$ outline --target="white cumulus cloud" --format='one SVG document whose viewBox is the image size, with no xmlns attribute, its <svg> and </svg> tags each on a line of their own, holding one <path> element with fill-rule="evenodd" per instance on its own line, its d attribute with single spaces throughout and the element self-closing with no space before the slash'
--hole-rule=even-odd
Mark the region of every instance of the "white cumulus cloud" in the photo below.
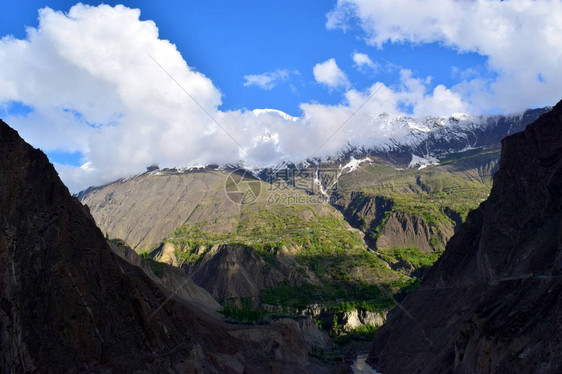
<svg viewBox="0 0 562 374">
<path fill-rule="evenodd" d="M 346 75 L 339 67 L 336 62 L 335 58 L 331 58 L 323 62 L 316 64 L 313 68 L 313 73 L 316 81 L 327 86 L 331 88 L 349 87 L 350 85 L 349 81 Z"/>
<path fill-rule="evenodd" d="M 92 177 L 89 183 L 105 182 L 130 173 L 158 160 L 165 164 L 175 164 L 187 159 L 195 161 L 212 153 L 229 154 L 237 160 L 238 150 L 211 119 L 200 109 L 199 104 L 213 112 L 221 103 L 221 93 L 208 78 L 188 66 L 173 44 L 158 38 L 158 29 L 152 21 L 139 21 L 140 11 L 122 6 L 111 7 L 105 5 L 94 7 L 78 4 L 66 14 L 46 8 L 39 11 L 39 28 L 28 28 L 26 40 L 4 37 L 0 42 L 0 102 L 13 101 L 21 102 L 33 108 L 32 114 L 6 118 L 29 142 L 46 150 L 80 151 L 91 164 L 91 169 L 81 179 L 87 185 L 86 176 Z M 165 69 L 198 101 L 191 100 L 154 62 L 150 56 L 161 62 Z M 78 184 L 74 184 L 72 176 L 60 170 L 65 181 L 75 190 Z M 205 144 L 201 137 L 214 140 Z"/>
<path fill-rule="evenodd" d="M 358 24 L 365 32 L 368 43 L 380 49 L 387 43 L 430 43 L 437 42 L 461 52 L 475 52 L 488 58 L 487 67 L 495 74 L 495 78 L 466 80 L 453 89 L 463 93 L 463 99 L 484 110 L 497 108 L 504 111 L 522 110 L 530 106 L 541 105 L 558 101 L 562 95 L 562 76 L 559 72 L 562 61 L 562 2 L 558 0 L 537 0 L 497 1 L 485 0 L 463 1 L 438 0 L 428 1 L 393 0 L 338 0 L 336 7 L 328 14 L 327 27 L 349 30 L 351 25 Z"/>
<path fill-rule="evenodd" d="M 366 68 L 368 68 L 372 70 L 377 70 L 379 65 L 372 61 L 370 57 L 366 54 L 357 52 L 354 52 L 352 56 L 355 65 L 359 70 L 363 70 Z"/>
<path fill-rule="evenodd" d="M 277 70 L 260 74 L 256 74 L 248 75 L 244 76 L 244 86 L 256 86 L 262 89 L 266 90 L 270 90 L 280 83 L 286 81 L 290 79 L 291 75 L 297 75 L 300 73 L 297 71 L 291 71 L 287 69 L 277 69 Z"/>
</svg>

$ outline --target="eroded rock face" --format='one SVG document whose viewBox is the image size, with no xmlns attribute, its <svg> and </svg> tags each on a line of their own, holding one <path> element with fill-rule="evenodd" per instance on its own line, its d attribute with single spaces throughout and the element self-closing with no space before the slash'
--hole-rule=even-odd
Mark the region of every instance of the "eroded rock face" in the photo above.
<svg viewBox="0 0 562 374">
<path fill-rule="evenodd" d="M 312 317 L 321 323 L 323 327 L 327 330 L 337 331 L 337 333 L 351 333 L 360 328 L 366 326 L 374 326 L 378 327 L 384 324 L 388 311 L 384 310 L 380 312 L 373 312 L 362 309 L 361 308 L 341 313 L 337 313 L 333 310 L 319 305 L 310 305 L 307 309 L 299 311 L 304 315 Z M 334 326 L 334 322 L 337 322 L 338 326 Z"/>
<path fill-rule="evenodd" d="M 419 249 L 423 252 L 429 252 L 433 250 L 443 250 L 447 242 L 454 233 L 454 227 L 452 223 L 439 223 L 436 225 L 430 225 L 421 217 L 410 213 L 400 212 L 395 212 L 390 215 L 380 235 L 376 241 L 376 249 L 383 249 L 406 248 L 415 248 Z"/>
<path fill-rule="evenodd" d="M 272 341 L 246 340 L 235 336 L 237 331 L 247 327 L 227 325 L 219 318 L 194 304 L 172 294 L 145 274 L 142 269 L 129 263 L 113 253 L 86 208 L 70 195 L 44 154 L 26 144 L 17 133 L 0 120 L 0 372 L 69 373 L 75 372 L 204 373 L 264 373 L 325 372 L 331 369 L 309 361 L 308 352 L 292 343 L 303 339 L 298 329 L 289 327 L 274 339 L 276 344 L 283 347 L 283 356 L 273 355 L 263 348 Z M 269 336 L 268 330 L 277 331 L 277 327 L 263 326 L 263 337 Z"/>
<path fill-rule="evenodd" d="M 386 324 L 376 332 L 369 362 L 385 374 L 408 373 L 557 373 L 562 372 L 562 295 L 562 101 L 550 112 L 542 116 L 522 132 L 503 139 L 500 167 L 494 178 L 494 185 L 489 199 L 469 215 L 459 231 L 450 241 L 444 254 L 427 275 L 420 290 L 409 295 L 404 301 L 403 308 L 396 308 L 390 313 Z"/>
<path fill-rule="evenodd" d="M 219 300 L 236 302 L 241 298 L 251 298 L 257 302 L 263 289 L 276 286 L 286 278 L 280 269 L 274 268 L 253 250 L 243 245 L 215 245 L 206 253 L 198 263 L 188 267 L 190 275 L 194 282 L 208 291 Z"/>
<path fill-rule="evenodd" d="M 175 248 L 173 244 L 169 243 L 163 243 L 157 251 L 155 258 L 155 260 L 172 266 L 179 266 L 178 260 L 175 254 Z"/>
<path fill-rule="evenodd" d="M 371 196 L 362 192 L 353 192 L 339 198 L 337 207 L 342 210 L 342 212 L 347 221 L 354 227 L 358 228 L 365 232 L 372 230 L 377 226 L 382 223 L 386 213 L 390 211 L 394 204 L 393 200 L 391 199 L 380 196 Z"/>
<path fill-rule="evenodd" d="M 343 323 L 342 329 L 346 332 L 352 332 L 358 328 L 364 326 L 381 326 L 385 321 L 384 316 L 376 312 L 372 312 L 364 310 L 355 309 L 355 310 L 348 312 L 344 313 L 343 319 L 344 325 Z"/>
<path fill-rule="evenodd" d="M 393 212 L 394 201 L 390 198 L 358 192 L 353 192 L 338 199 L 337 207 L 341 210 L 345 218 L 353 227 L 358 228 L 365 233 L 373 232 L 375 228 L 379 227 L 380 232 L 374 241 L 368 234 L 365 238 L 372 246 L 378 249 L 413 248 L 419 249 L 423 252 L 429 252 L 435 250 L 443 250 L 447 242 L 454 233 L 456 225 L 452 222 L 441 222 L 430 224 L 422 216 L 407 212 Z"/>
</svg>

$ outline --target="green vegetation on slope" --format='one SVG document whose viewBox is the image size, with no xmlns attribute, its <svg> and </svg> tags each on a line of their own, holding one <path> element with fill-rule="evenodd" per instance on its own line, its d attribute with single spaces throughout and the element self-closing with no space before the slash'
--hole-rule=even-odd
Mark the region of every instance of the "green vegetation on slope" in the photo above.
<svg viewBox="0 0 562 374">
<path fill-rule="evenodd" d="M 264 289 L 261 295 L 262 303 L 276 306 L 288 311 L 302 310 L 315 303 L 343 313 L 345 309 L 358 308 L 379 313 L 395 306 L 392 294 L 398 292 L 408 281 L 408 277 L 392 270 L 372 251 L 367 250 L 362 240 L 362 234 L 357 230 L 351 229 L 339 213 L 329 206 L 321 205 L 265 205 L 255 204 L 242 206 L 240 215 L 235 219 L 231 231 L 221 232 L 210 228 L 222 225 L 220 220 L 185 225 L 177 229 L 166 241 L 175 245 L 178 259 L 195 265 L 209 249 L 218 244 L 242 244 L 255 251 L 273 268 L 280 268 L 280 256 L 290 256 L 296 263 L 294 271 L 298 272 L 303 280 L 296 284 L 287 279 L 276 286 Z M 262 310 L 251 305 L 243 306 L 226 305 L 222 312 L 231 320 L 247 321 L 253 320 L 260 321 L 265 315 Z M 225 217 L 225 221 L 232 223 L 232 217 Z"/>
<path fill-rule="evenodd" d="M 225 316 L 227 322 L 242 323 L 264 323 L 266 316 L 272 314 L 260 308 L 255 307 L 253 303 L 250 299 L 244 298 L 241 301 L 241 306 L 237 306 L 232 304 L 226 304 L 219 312 Z"/>
<path fill-rule="evenodd" d="M 195 267 L 213 246 L 224 244 L 239 244 L 249 247 L 271 267 L 283 271 L 280 259 L 288 256 L 296 261 L 293 271 L 302 277 L 297 281 L 287 279 L 279 284 L 262 290 L 261 303 L 279 307 L 285 311 L 297 311 L 316 304 L 340 314 L 355 309 L 382 312 L 395 306 L 395 298 L 401 298 L 419 286 L 419 280 L 408 276 L 413 270 L 430 266 L 440 257 L 441 251 L 425 253 L 416 248 L 400 248 L 381 250 L 377 253 L 366 249 L 362 233 L 375 240 L 382 232 L 392 214 L 404 213 L 421 219 L 430 227 L 448 227 L 448 232 L 488 195 L 490 184 L 480 171 L 459 168 L 459 161 L 469 165 L 480 154 L 476 153 L 450 156 L 442 166 L 417 169 L 397 170 L 387 165 L 373 163 L 341 178 L 338 193 L 343 196 L 352 192 L 362 192 L 367 199 L 379 195 L 384 209 L 378 213 L 376 225 L 358 215 L 356 224 L 364 233 L 350 229 L 342 217 L 328 206 L 305 204 L 266 204 L 264 198 L 251 205 L 241 205 L 239 215 L 214 218 L 186 224 L 174 231 L 165 241 L 174 244 L 178 261 Z M 261 322 L 268 313 L 249 301 L 246 305 L 225 304 L 223 312 L 229 320 Z M 445 243 L 440 231 L 432 230 L 427 239 L 432 249 L 442 249 Z M 411 267 L 404 275 L 389 268 L 387 264 L 407 263 Z"/>
<path fill-rule="evenodd" d="M 359 233 L 348 230 L 344 220 L 334 213 L 319 212 L 308 205 L 269 205 L 271 206 L 244 207 L 235 227 L 232 231 L 226 232 L 209 231 L 207 227 L 208 221 L 185 225 L 177 229 L 166 241 L 175 244 L 183 245 L 192 248 L 202 246 L 210 247 L 214 244 L 243 244 L 251 247 L 260 252 L 274 253 L 284 247 L 299 247 L 303 255 L 307 253 L 322 254 L 342 253 L 349 250 L 363 250 L 363 244 Z M 214 220 L 213 225 L 221 221 Z"/>
<path fill-rule="evenodd" d="M 157 261 L 152 258 L 148 252 L 141 252 L 140 255 L 143 259 L 149 262 L 150 267 L 152 271 L 156 276 L 160 278 L 163 276 L 164 270 L 164 264 Z"/>
<path fill-rule="evenodd" d="M 491 177 L 498 155 L 496 149 L 477 149 L 448 155 L 438 166 L 429 166 L 420 170 L 415 168 L 398 170 L 382 162 L 375 162 L 363 165 L 353 173 L 344 175 L 340 178 L 336 195 L 340 198 L 337 204 L 344 211 L 352 223 L 366 234 L 366 239 L 374 245 L 384 232 L 391 217 L 396 217 L 403 225 L 405 221 L 414 222 L 421 220 L 432 229 L 426 239 L 425 251 L 429 247 L 435 250 L 443 250 L 447 239 L 452 233 L 453 229 L 465 219 L 469 211 L 474 209 L 487 198 L 491 187 Z M 411 246 L 415 241 L 405 239 L 406 246 Z M 367 205 L 376 202 L 376 210 Z M 393 235 L 399 235 L 394 230 Z M 405 232 L 403 235 L 413 235 Z"/>
<path fill-rule="evenodd" d="M 397 249 L 390 249 L 378 251 L 381 253 L 381 257 L 386 261 L 391 264 L 395 263 L 399 260 L 405 261 L 411 264 L 414 268 L 419 269 L 419 268 L 432 266 L 439 258 L 443 252 L 441 251 L 437 251 L 426 253 L 422 252 L 416 248 L 401 248 Z"/>
<path fill-rule="evenodd" d="M 396 169 L 387 164 L 381 163 L 368 164 L 351 174 L 342 175 L 338 183 L 340 193 L 356 191 L 362 191 L 391 198 L 399 205 L 395 209 L 406 212 L 427 214 L 428 218 L 440 221 L 447 220 L 447 215 L 439 213 L 447 207 L 461 214 L 463 221 L 470 210 L 475 208 L 488 197 L 492 183 L 492 173 L 499 155 L 498 149 L 476 149 L 450 154 L 443 158 L 438 166 L 429 166 L 420 170 L 416 168 L 406 169 Z"/>
<path fill-rule="evenodd" d="M 368 342 L 373 342 L 374 333 L 379 327 L 371 325 L 363 325 L 356 328 L 348 334 L 342 335 L 333 335 L 334 342 L 340 345 L 344 345 L 348 343 L 352 340 L 356 340 Z"/>
<path fill-rule="evenodd" d="M 286 281 L 274 288 L 264 290 L 262 297 L 264 303 L 266 304 L 287 306 L 291 308 L 300 309 L 304 309 L 308 306 L 314 304 L 319 304 L 336 311 L 342 313 L 360 308 L 368 311 L 379 312 L 392 308 L 395 304 L 391 296 L 392 294 L 389 286 L 384 286 L 372 285 L 360 282 L 334 282 L 320 286 L 309 284 L 304 284 L 299 286 L 295 286 Z"/>
<path fill-rule="evenodd" d="M 265 207 L 258 206 L 244 206 L 233 230 L 229 232 L 216 232 L 207 229 L 208 222 L 204 221 L 196 224 L 187 224 L 177 229 L 166 241 L 174 244 L 182 251 L 179 256 L 183 261 L 196 262 L 206 250 L 217 244 L 241 244 L 251 248 L 274 267 L 277 263 L 276 256 L 281 251 L 289 252 L 299 263 L 305 266 L 319 278 L 325 280 L 352 280 L 350 270 L 355 267 L 364 266 L 370 268 L 382 279 L 399 279 L 373 252 L 367 251 L 361 237 L 361 233 L 350 228 L 340 215 L 329 207 L 325 206 L 295 205 L 273 205 Z"/>
<path fill-rule="evenodd" d="M 458 212 L 464 221 L 469 211 L 475 208 L 486 199 L 491 188 L 491 184 L 472 181 L 439 169 L 417 170 L 413 169 L 396 171 L 382 175 L 375 174 L 372 178 L 378 182 L 360 189 L 364 192 L 389 198 L 394 201 L 393 211 L 406 212 L 423 216 L 428 223 L 451 222 L 451 220 L 445 212 L 445 208 Z"/>
</svg>

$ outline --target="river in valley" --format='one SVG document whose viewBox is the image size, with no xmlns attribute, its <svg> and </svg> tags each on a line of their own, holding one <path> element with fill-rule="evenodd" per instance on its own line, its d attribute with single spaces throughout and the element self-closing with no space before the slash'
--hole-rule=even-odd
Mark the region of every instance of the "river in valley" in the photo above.
<svg viewBox="0 0 562 374">
<path fill-rule="evenodd" d="M 367 360 L 368 353 L 357 354 L 357 358 L 356 360 L 351 367 L 352 369 L 354 374 L 382 374 L 375 370 L 369 365 L 366 362 L 366 358 Z"/>
</svg>

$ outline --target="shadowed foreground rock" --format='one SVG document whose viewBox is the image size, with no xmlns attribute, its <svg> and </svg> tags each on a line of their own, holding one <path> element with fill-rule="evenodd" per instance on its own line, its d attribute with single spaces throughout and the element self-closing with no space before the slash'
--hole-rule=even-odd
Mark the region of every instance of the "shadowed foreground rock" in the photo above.
<svg viewBox="0 0 562 374">
<path fill-rule="evenodd" d="M 27 145 L 15 132 L 0 120 L 0 372 L 7 373 L 149 372 L 188 373 L 265 373 L 325 372 L 330 370 L 309 361 L 308 346 L 298 325 L 281 322 L 263 327 L 246 327 L 227 325 L 213 313 L 204 311 L 195 304 L 173 295 L 162 286 L 154 282 L 139 268 L 130 264 L 113 253 L 85 207 L 72 197 L 43 153 Z"/>
<path fill-rule="evenodd" d="M 403 303 L 404 309 L 396 308 L 390 313 L 386 324 L 376 332 L 369 362 L 385 374 L 404 373 L 562 373 L 562 257 L 562 101 L 552 111 L 542 116 L 523 131 L 503 139 L 499 170 L 494 177 L 494 185 L 489 199 L 470 215 L 459 231 L 449 242 L 446 252 L 427 275 L 420 290 L 408 296 Z"/>
</svg>

